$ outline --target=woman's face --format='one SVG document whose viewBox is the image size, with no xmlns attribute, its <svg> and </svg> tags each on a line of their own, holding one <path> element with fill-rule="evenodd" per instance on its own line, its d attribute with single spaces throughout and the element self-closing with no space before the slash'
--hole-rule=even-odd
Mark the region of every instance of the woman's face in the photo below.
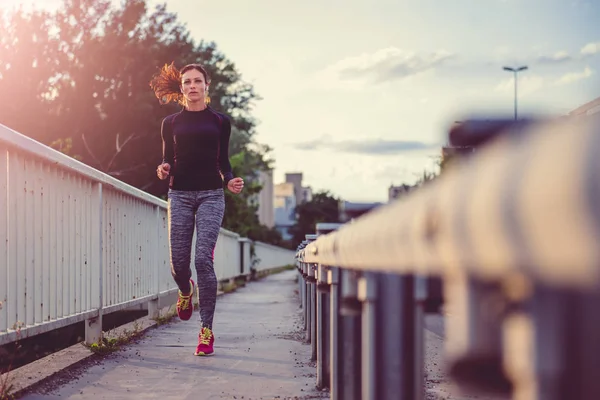
<svg viewBox="0 0 600 400">
<path fill-rule="evenodd" d="M 199 71 L 195 69 L 191 69 L 182 74 L 182 80 L 181 89 L 183 94 L 185 98 L 188 103 L 204 102 L 208 86 L 205 79 L 204 75 Z"/>
</svg>

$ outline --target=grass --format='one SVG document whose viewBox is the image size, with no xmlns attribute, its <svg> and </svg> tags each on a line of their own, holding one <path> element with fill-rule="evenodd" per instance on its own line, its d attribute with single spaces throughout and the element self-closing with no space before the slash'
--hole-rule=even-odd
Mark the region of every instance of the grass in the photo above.
<svg viewBox="0 0 600 400">
<path fill-rule="evenodd" d="M 0 375 L 0 400 L 13 400 L 14 396 L 10 393 L 14 390 L 13 380 L 14 378 L 11 373 L 11 369 L 16 355 L 21 346 L 18 340 L 14 343 L 15 349 L 13 356 L 7 369 L 6 373 Z M 20 335 L 20 330 L 23 324 L 22 323 L 18 323 L 12 328 L 16 329 L 18 338 Z M 0 311 L 3 307 L 4 303 L 0 300 Z"/>
<path fill-rule="evenodd" d="M 256 275 L 256 279 L 262 279 L 268 276 L 295 269 L 295 265 L 287 265 L 285 266 L 279 267 L 261 271 L 257 271 L 255 277 Z"/>
<path fill-rule="evenodd" d="M 138 322 L 134 320 L 133 325 L 133 329 L 123 329 L 118 333 L 106 332 L 100 343 L 94 343 L 90 345 L 84 345 L 87 347 L 93 352 L 100 355 L 108 355 L 120 349 L 124 345 L 130 343 L 142 335 L 142 330 Z"/>
<path fill-rule="evenodd" d="M 0 377 L 0 400 L 13 400 L 14 396 L 10 393 L 13 391 L 14 387 L 12 382 L 13 378 L 9 371 L 4 374 L 3 377 Z"/>
<path fill-rule="evenodd" d="M 157 326 L 165 325 L 166 324 L 170 322 L 177 314 L 176 310 L 174 305 L 170 307 L 164 315 L 160 315 L 157 317 L 152 319 L 156 322 Z M 197 306 L 197 302 L 193 304 L 196 309 Z"/>
</svg>

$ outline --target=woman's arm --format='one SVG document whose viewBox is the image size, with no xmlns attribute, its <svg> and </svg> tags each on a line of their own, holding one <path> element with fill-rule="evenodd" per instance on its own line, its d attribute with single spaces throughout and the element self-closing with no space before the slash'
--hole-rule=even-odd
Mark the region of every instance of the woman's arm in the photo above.
<svg viewBox="0 0 600 400">
<path fill-rule="evenodd" d="M 232 168 L 230 163 L 229 156 L 229 144 L 231 132 L 231 122 L 227 116 L 222 115 L 223 121 L 221 129 L 220 142 L 219 167 L 221 172 L 223 176 L 224 185 L 227 186 L 229 181 L 233 178 Z"/>
<path fill-rule="evenodd" d="M 163 159 L 162 164 L 167 163 L 172 167 L 174 160 L 173 135 L 170 117 L 163 118 L 161 129 L 161 135 L 163 143 Z"/>
</svg>

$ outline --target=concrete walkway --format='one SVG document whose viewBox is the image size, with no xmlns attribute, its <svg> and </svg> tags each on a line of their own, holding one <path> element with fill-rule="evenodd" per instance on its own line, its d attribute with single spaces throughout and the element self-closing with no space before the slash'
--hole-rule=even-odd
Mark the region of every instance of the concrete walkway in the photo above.
<svg viewBox="0 0 600 400">
<path fill-rule="evenodd" d="M 195 316 L 189 321 L 172 323 L 149 331 L 140 342 L 129 346 L 99 363 L 83 369 L 72 380 L 61 383 L 58 387 L 42 389 L 27 395 L 23 399 L 191 399 L 198 400 L 231 399 L 257 400 L 262 399 L 316 399 L 327 395 L 315 390 L 315 368 L 310 362 L 310 346 L 301 342 L 300 312 L 296 295 L 295 271 L 288 271 L 250 284 L 233 293 L 218 298 L 214 324 L 216 354 L 212 357 L 195 357 L 193 353 L 197 344 L 198 322 Z"/>
</svg>

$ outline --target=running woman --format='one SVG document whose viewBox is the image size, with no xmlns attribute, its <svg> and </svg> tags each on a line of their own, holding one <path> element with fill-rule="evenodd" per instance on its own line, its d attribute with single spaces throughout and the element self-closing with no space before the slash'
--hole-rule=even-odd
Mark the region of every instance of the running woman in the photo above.
<svg viewBox="0 0 600 400">
<path fill-rule="evenodd" d="M 228 151 L 231 128 L 230 118 L 208 107 L 209 76 L 204 67 L 198 64 L 190 64 L 179 70 L 172 64 L 164 67 L 153 78 L 150 84 L 160 102 L 164 105 L 174 100 L 184 107 L 180 112 L 167 116 L 162 122 L 161 132 L 163 148 L 163 161 L 157 168 L 157 175 L 162 180 L 169 178 L 168 205 L 168 223 L 170 247 L 171 273 L 179 289 L 176 309 L 181 320 L 189 320 L 193 314 L 193 294 L 197 290 L 201 324 L 198 343 L 195 355 L 204 356 L 214 355 L 213 318 L 216 304 L 217 280 L 214 268 L 214 252 L 224 214 L 224 186 L 234 194 L 239 194 L 245 184 L 240 177 L 233 178 Z M 197 236 L 194 261 L 197 274 L 197 289 L 193 280 L 190 265 L 192 240 L 195 228 Z"/>
</svg>

